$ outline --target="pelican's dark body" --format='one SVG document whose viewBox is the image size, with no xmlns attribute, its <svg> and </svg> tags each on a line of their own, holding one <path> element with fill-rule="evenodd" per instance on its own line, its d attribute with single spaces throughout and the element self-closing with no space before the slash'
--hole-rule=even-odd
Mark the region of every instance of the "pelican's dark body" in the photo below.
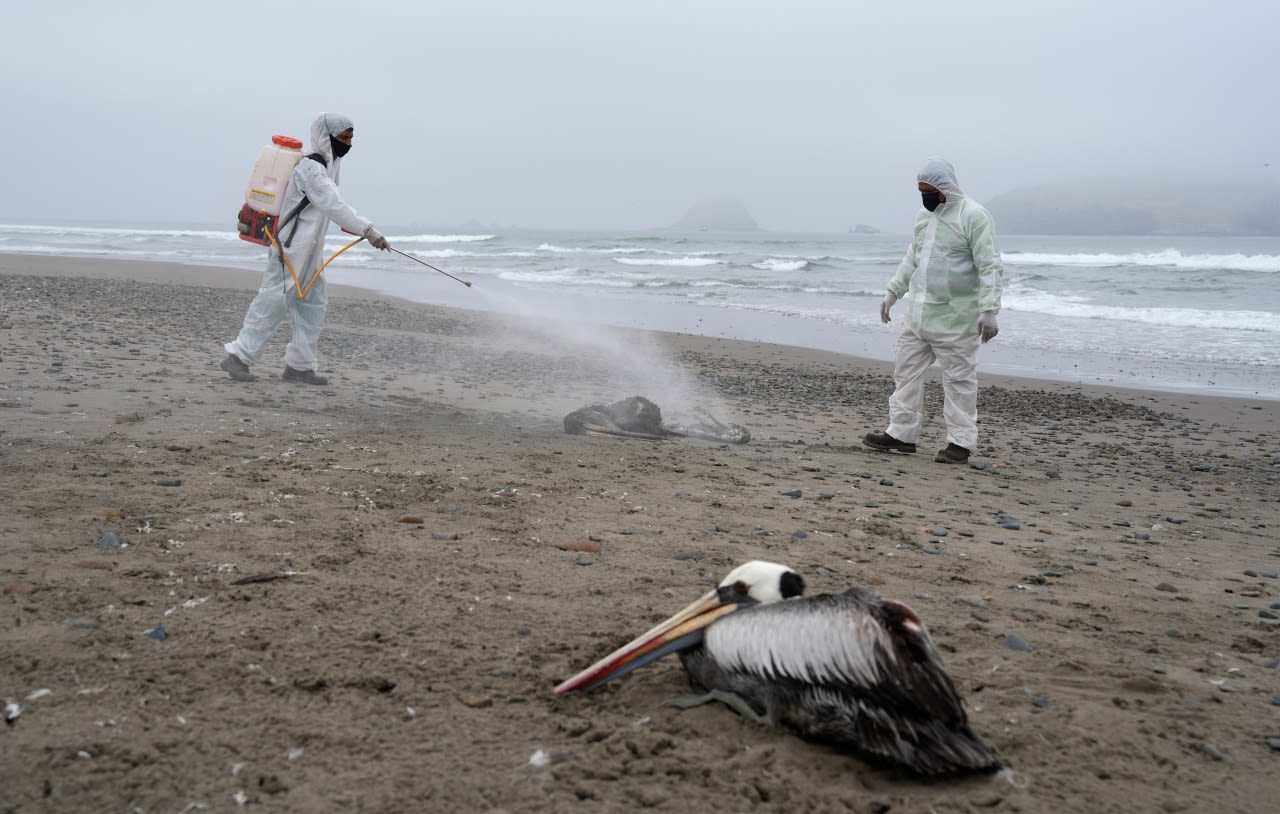
<svg viewBox="0 0 1280 814">
<path fill-rule="evenodd" d="M 1001 767 L 998 757 L 971 729 L 958 694 L 923 623 L 909 607 L 857 587 L 836 595 L 803 596 L 804 580 L 795 570 L 776 563 L 753 561 L 734 569 L 710 592 L 664 622 L 555 687 L 557 695 L 598 686 L 671 653 L 678 653 L 691 679 L 709 692 L 676 700 L 677 707 L 718 700 L 757 720 L 926 774 L 993 770 Z"/>
<path fill-rule="evenodd" d="M 860 588 L 837 595 L 822 595 L 748 607 L 707 627 L 703 644 L 681 652 L 681 661 L 692 679 L 707 690 L 718 690 L 737 696 L 770 723 L 807 737 L 907 766 L 923 774 L 999 769 L 999 758 L 972 731 L 953 683 L 941 663 L 931 637 L 908 608 Z"/>
</svg>

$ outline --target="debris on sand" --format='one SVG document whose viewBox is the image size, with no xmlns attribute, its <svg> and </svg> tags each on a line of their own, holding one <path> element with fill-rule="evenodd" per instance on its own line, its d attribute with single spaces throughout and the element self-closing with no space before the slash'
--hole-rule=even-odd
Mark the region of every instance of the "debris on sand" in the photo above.
<svg viewBox="0 0 1280 814">
<path fill-rule="evenodd" d="M 706 414 L 702 420 L 688 424 L 664 423 L 659 405 L 641 396 L 633 396 L 608 405 L 592 405 L 575 410 L 564 418 L 565 433 L 595 436 L 604 436 L 656 441 L 674 437 L 690 437 L 730 444 L 744 444 L 750 441 L 750 434 L 747 429 L 738 425 L 725 424 Z"/>
</svg>

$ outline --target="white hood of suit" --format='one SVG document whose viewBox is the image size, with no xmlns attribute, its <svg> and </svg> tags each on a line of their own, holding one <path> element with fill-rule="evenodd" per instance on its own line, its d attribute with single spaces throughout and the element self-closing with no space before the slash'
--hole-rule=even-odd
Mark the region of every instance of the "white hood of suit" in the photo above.
<svg viewBox="0 0 1280 814">
<path fill-rule="evenodd" d="M 341 160 L 335 158 L 330 141 L 330 136 L 336 136 L 345 130 L 354 126 L 349 117 L 339 113 L 322 113 L 311 123 L 310 134 L 310 148 L 309 153 L 319 153 L 324 156 L 330 167 L 335 167 L 335 162 Z M 335 171 L 330 176 L 336 181 L 339 174 Z"/>
<path fill-rule="evenodd" d="M 930 158 L 917 175 L 918 181 L 932 185 L 948 198 L 965 196 L 963 192 L 958 185 L 954 168 L 950 162 L 941 158 Z"/>
</svg>

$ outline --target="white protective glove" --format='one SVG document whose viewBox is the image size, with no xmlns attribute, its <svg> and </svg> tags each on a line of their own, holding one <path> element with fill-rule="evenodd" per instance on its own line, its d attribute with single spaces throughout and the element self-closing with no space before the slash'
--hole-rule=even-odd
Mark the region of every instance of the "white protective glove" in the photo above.
<svg viewBox="0 0 1280 814">
<path fill-rule="evenodd" d="M 364 230 L 363 235 L 368 241 L 371 246 L 380 250 L 386 250 L 390 248 L 390 245 L 385 237 L 371 225 Z"/>
<path fill-rule="evenodd" d="M 882 322 L 886 324 L 890 322 L 890 310 L 898 299 L 897 295 L 890 291 L 886 295 L 880 305 L 880 315 Z"/>
<path fill-rule="evenodd" d="M 978 330 L 983 344 L 997 336 L 999 332 L 997 316 L 995 311 L 982 311 L 978 320 Z"/>
</svg>

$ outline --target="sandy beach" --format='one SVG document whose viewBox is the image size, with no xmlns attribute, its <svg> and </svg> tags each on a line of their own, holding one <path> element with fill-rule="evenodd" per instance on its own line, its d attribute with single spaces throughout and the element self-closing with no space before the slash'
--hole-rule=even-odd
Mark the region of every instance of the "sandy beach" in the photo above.
<svg viewBox="0 0 1280 814">
<path fill-rule="evenodd" d="M 569 812 L 631 811 L 976 812 L 1273 812 L 1280 789 L 1280 450 L 1275 403 L 983 377 L 980 445 L 966 469 L 932 461 L 946 441 L 935 369 L 920 455 L 888 455 L 861 447 L 860 436 L 885 425 L 889 367 L 829 352 L 698 337 L 503 319 L 482 312 L 418 305 L 333 286 L 321 348 L 323 388 L 280 381 L 287 327 L 276 334 L 254 383 L 234 383 L 218 368 L 260 275 L 200 266 L 0 255 L 0 476 L 6 507 L 0 527 L 0 694 L 8 708 L 0 736 L 0 811 Z M 1001 755 L 1006 774 L 925 781 L 745 720 L 720 704 L 681 711 L 666 705 L 689 685 L 674 657 L 592 692 L 553 697 L 554 685 L 696 598 L 737 565 L 755 558 L 787 563 L 819 594 L 864 585 L 911 606 L 931 629 L 977 733 Z M 573 408 L 640 394 L 667 408 L 698 406 L 752 431 L 752 442 L 735 447 L 688 439 L 647 442 L 565 435 L 561 419 Z"/>
</svg>

